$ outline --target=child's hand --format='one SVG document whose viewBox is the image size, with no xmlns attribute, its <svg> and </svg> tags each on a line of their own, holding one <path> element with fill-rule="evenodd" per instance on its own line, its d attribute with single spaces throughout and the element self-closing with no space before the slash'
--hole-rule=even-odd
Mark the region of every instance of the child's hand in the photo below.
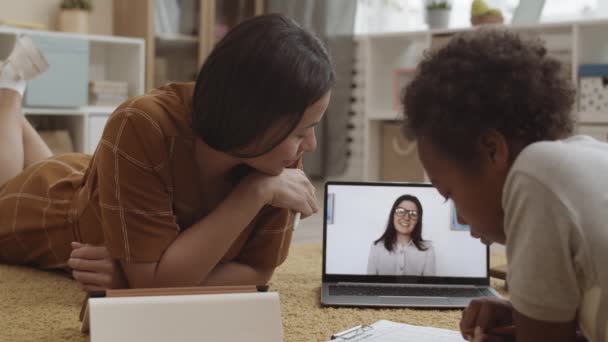
<svg viewBox="0 0 608 342">
<path fill-rule="evenodd" d="M 463 336 L 466 340 L 479 342 L 508 341 L 514 340 L 514 337 L 497 336 L 487 333 L 492 328 L 507 326 L 513 324 L 513 309 L 511 303 L 505 300 L 490 298 L 474 299 L 463 312 L 462 318 L 460 324 L 460 328 Z"/>
<path fill-rule="evenodd" d="M 124 288 L 128 286 L 120 268 L 110 256 L 105 246 L 94 246 L 82 244 L 78 242 L 72 242 L 72 252 L 67 265 L 73 270 L 72 275 L 78 282 L 81 289 L 86 292 L 99 291 L 103 291 L 113 288 Z"/>
</svg>

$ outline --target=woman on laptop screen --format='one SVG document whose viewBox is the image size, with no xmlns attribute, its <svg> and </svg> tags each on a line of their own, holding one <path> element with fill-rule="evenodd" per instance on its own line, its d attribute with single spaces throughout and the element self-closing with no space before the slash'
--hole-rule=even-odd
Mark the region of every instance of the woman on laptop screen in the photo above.
<svg viewBox="0 0 608 342">
<path fill-rule="evenodd" d="M 431 242 L 422 240 L 422 217 L 423 211 L 422 206 L 418 198 L 412 195 L 401 195 L 394 203 L 390 211 L 386 228 L 382 236 L 373 242 L 370 250 L 367 273 L 371 275 L 402 275 L 431 276 L 435 275 L 435 253 Z"/>
</svg>

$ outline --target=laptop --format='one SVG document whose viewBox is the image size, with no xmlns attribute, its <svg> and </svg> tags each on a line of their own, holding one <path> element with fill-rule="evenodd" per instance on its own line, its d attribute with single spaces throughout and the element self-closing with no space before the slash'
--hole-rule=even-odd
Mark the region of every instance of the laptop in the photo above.
<svg viewBox="0 0 608 342">
<path fill-rule="evenodd" d="M 170 295 L 156 296 L 89 298 L 91 342 L 112 341 L 146 342 L 175 341 L 236 341 L 259 342 L 283 342 L 283 335 L 278 294 L 270 292 L 190 295 Z"/>
<path fill-rule="evenodd" d="M 498 293 L 490 287 L 489 270 L 489 247 L 471 236 L 467 225 L 459 224 L 453 202 L 445 200 L 431 184 L 362 182 L 326 182 L 325 189 L 323 235 L 323 255 L 321 304 L 327 306 L 416 307 L 451 308 L 466 307 L 472 299 L 482 297 L 500 297 Z M 392 247 L 389 252 L 387 245 Z"/>
</svg>

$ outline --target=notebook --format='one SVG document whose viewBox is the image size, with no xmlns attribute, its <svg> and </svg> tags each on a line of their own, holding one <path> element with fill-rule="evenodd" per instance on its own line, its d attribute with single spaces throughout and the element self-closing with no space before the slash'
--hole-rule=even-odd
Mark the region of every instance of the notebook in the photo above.
<svg viewBox="0 0 608 342">
<path fill-rule="evenodd" d="M 147 289 L 139 290 L 121 290 L 108 297 L 90 298 L 88 310 L 90 315 L 90 336 L 92 342 L 103 341 L 157 342 L 164 341 L 237 341 L 260 342 L 282 342 L 283 336 L 278 293 L 272 292 L 258 292 L 254 290 L 249 292 L 234 292 L 230 289 L 217 288 L 205 289 L 205 294 L 192 294 L 197 292 L 196 288 L 174 289 L 151 289 L 154 294 L 146 293 Z"/>
<path fill-rule="evenodd" d="M 356 342 L 380 341 L 385 342 L 460 342 L 465 341 L 459 332 L 450 330 L 427 327 L 416 326 L 384 320 L 381 320 L 369 325 L 358 326 L 340 333 L 334 334 L 331 338 L 331 342 L 339 342 L 343 341 Z"/>
<path fill-rule="evenodd" d="M 498 293 L 490 287 L 489 270 L 489 247 L 471 236 L 469 227 L 458 222 L 456 210 L 451 201 L 446 201 L 431 184 L 360 182 L 327 182 L 325 186 L 321 304 L 329 306 L 416 307 L 466 307 L 473 298 L 486 297 L 499 297 Z"/>
</svg>

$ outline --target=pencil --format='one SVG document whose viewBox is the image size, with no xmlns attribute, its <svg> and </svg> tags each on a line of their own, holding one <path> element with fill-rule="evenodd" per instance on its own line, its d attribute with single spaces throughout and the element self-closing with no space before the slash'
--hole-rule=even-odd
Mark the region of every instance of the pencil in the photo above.
<svg viewBox="0 0 608 342">
<path fill-rule="evenodd" d="M 485 332 L 487 334 L 493 335 L 510 336 L 514 336 L 516 330 L 515 325 L 509 325 L 505 326 L 501 326 L 492 328 Z M 464 334 L 474 336 L 475 331 L 475 327 L 464 331 Z"/>
<path fill-rule="evenodd" d="M 300 222 L 301 218 L 301 214 L 300 212 L 296 212 L 295 214 L 293 226 L 293 228 L 294 232 L 297 228 Z"/>
</svg>

